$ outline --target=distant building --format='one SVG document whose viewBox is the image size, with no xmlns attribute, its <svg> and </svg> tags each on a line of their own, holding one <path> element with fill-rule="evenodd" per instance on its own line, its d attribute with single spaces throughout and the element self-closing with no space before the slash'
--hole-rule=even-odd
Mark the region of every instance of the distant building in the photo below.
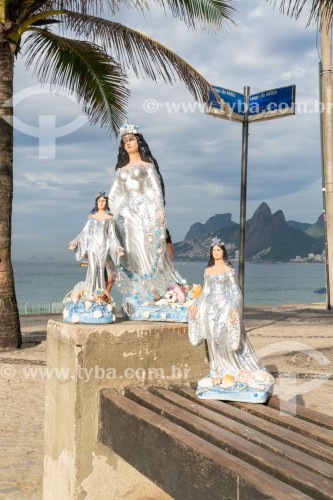
<svg viewBox="0 0 333 500">
<path fill-rule="evenodd" d="M 290 262 L 297 263 L 325 263 L 325 251 L 324 251 L 320 254 L 309 253 L 307 257 L 297 256 L 293 259 L 290 259 Z"/>
</svg>

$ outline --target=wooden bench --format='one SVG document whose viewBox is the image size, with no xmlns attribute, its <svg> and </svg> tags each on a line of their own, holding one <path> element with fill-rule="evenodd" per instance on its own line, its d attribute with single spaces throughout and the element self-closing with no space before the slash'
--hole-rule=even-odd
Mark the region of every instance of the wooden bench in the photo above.
<svg viewBox="0 0 333 500">
<path fill-rule="evenodd" d="M 333 499 L 333 418 L 305 408 L 283 402 L 284 413 L 280 413 L 280 400 L 273 396 L 267 405 L 203 400 L 196 399 L 194 388 L 175 386 L 169 389 L 154 387 L 146 389 L 137 386 L 126 388 L 124 396 L 111 389 L 102 389 L 99 438 L 102 442 L 176 500 L 213 500 L 308 499 Z"/>
</svg>

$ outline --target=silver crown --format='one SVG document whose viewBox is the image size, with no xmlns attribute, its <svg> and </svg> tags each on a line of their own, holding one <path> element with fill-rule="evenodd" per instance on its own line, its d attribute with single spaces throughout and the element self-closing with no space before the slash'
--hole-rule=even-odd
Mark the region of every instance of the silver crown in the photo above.
<svg viewBox="0 0 333 500">
<path fill-rule="evenodd" d="M 139 132 L 139 126 L 125 123 L 121 128 L 120 126 L 120 132 L 121 136 L 123 136 L 130 133 L 134 134 L 138 134 Z"/>
<path fill-rule="evenodd" d="M 220 246 L 224 246 L 224 242 L 216 237 L 214 237 L 211 241 L 211 246 L 215 246 L 216 245 Z"/>
<path fill-rule="evenodd" d="M 108 199 L 108 197 L 105 192 L 100 192 L 94 197 L 96 198 L 103 197 L 107 199 Z"/>
</svg>

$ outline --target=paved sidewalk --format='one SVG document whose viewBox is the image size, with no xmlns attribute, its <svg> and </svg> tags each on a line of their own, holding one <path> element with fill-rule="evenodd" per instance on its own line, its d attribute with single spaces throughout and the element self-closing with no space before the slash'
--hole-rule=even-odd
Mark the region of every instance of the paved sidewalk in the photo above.
<svg viewBox="0 0 333 500">
<path fill-rule="evenodd" d="M 302 305 L 266 306 L 246 308 L 245 315 L 245 326 L 253 347 L 265 366 L 277 378 L 274 391 L 279 397 L 333 416 L 333 311 L 328 311 L 324 309 L 322 304 L 306 306 Z"/>
<path fill-rule="evenodd" d="M 23 346 L 20 350 L 0 352 L 0 499 L 10 500 L 21 499 L 42 500 L 43 430 L 44 398 L 44 383 L 40 370 L 45 364 L 45 353 L 46 325 L 49 316 L 22 316 Z M 276 390 L 280 396 L 321 412 L 333 415 L 333 312 L 324 310 L 322 304 L 316 305 L 298 305 L 247 307 L 245 311 L 245 325 L 253 346 L 264 364 L 276 377 Z M 62 317 L 52 316 L 55 320 Z"/>
</svg>

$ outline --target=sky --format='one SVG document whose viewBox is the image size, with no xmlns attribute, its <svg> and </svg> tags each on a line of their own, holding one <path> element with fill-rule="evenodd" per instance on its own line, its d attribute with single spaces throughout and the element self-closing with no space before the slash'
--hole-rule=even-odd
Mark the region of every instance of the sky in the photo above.
<svg viewBox="0 0 333 500">
<path fill-rule="evenodd" d="M 285 118 L 250 124 L 248 163 L 247 220 L 264 200 L 273 212 L 282 209 L 287 220 L 314 223 L 322 212 L 322 187 L 318 102 L 318 64 L 317 33 L 315 28 L 306 28 L 306 14 L 296 21 L 282 14 L 265 0 L 248 0 L 236 2 L 235 25 L 228 22 L 221 31 L 214 33 L 189 30 L 184 24 L 154 7 L 143 17 L 134 10 L 123 9 L 116 15 L 116 20 L 149 35 L 176 52 L 191 64 L 212 84 L 240 92 L 248 84 L 251 94 L 266 90 L 296 84 L 296 114 Z M 66 246 L 82 229 L 99 191 L 109 191 L 114 174 L 119 140 L 112 137 L 97 125 L 91 127 L 73 99 L 52 93 L 47 86 L 41 87 L 35 77 L 25 67 L 24 57 L 20 54 L 15 65 L 15 146 L 14 157 L 13 260 L 20 260 L 36 256 L 41 259 L 51 257 L 61 260 L 75 259 Z M 240 201 L 241 144 L 242 126 L 238 123 L 211 117 L 205 113 L 202 105 L 196 103 L 183 84 L 168 85 L 135 76 L 130 70 L 128 76 L 131 93 L 127 111 L 128 122 L 138 125 L 159 165 L 165 183 L 167 222 L 174 242 L 183 240 L 190 226 L 196 222 L 206 222 L 208 218 L 218 213 L 231 213 L 234 221 L 239 222 Z"/>
</svg>

